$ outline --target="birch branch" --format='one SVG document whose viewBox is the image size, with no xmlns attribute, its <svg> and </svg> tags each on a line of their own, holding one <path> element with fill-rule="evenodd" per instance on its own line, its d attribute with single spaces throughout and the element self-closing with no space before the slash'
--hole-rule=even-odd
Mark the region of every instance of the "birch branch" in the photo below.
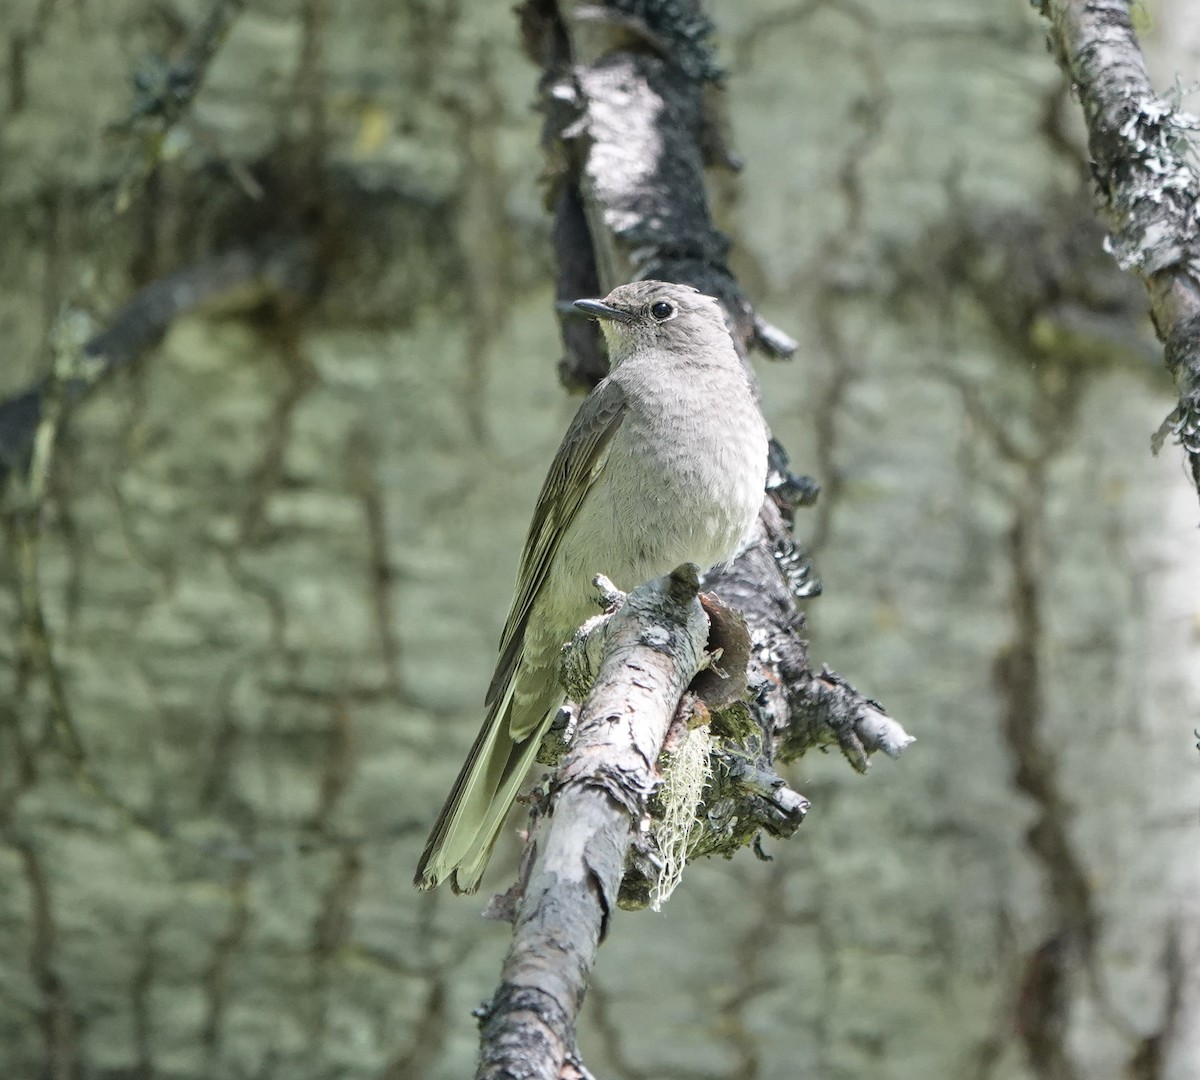
<svg viewBox="0 0 1200 1080">
<path fill-rule="evenodd" d="M 575 1059 L 575 1023 L 595 956 L 615 910 L 631 837 L 658 782 L 657 759 L 684 690 L 701 666 L 709 625 L 697 597 L 697 567 L 687 563 L 669 575 L 636 588 L 612 617 L 594 619 L 570 647 L 590 654 L 603 650 L 594 684 L 584 704 L 572 745 L 554 778 L 548 813 L 534 842 L 533 859 L 518 910 L 512 945 L 502 971 L 501 983 L 483 1018 L 479 1080 L 559 1080 L 569 1068 L 580 1074 L 582 1068 Z"/>
<path fill-rule="evenodd" d="M 1040 11 L 1048 19 L 1050 43 L 1059 63 L 1076 88 L 1085 119 L 1101 213 L 1110 233 L 1108 248 L 1123 269 L 1135 271 L 1149 292 L 1152 316 L 1180 401 L 1154 439 L 1155 451 L 1169 433 L 1183 447 L 1194 484 L 1200 494 L 1200 243 L 1197 220 L 1200 180 L 1189 135 L 1200 123 L 1154 92 L 1133 29 L 1127 0 L 1041 0 Z"/>
</svg>

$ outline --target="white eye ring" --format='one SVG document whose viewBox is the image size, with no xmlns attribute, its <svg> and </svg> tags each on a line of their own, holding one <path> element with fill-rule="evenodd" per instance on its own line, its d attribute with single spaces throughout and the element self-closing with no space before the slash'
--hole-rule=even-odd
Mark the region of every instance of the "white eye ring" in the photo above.
<svg viewBox="0 0 1200 1080">
<path fill-rule="evenodd" d="M 651 305 L 650 309 L 650 313 L 657 321 L 663 321 L 670 317 L 674 312 L 673 306 L 666 301 L 660 300 Z"/>
</svg>

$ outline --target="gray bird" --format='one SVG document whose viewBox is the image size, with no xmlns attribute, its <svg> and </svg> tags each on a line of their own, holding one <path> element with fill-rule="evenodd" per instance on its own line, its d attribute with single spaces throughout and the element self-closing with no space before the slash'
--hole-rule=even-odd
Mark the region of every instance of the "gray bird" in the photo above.
<svg viewBox="0 0 1200 1080">
<path fill-rule="evenodd" d="M 767 467 L 767 433 L 753 390 L 715 299 L 687 286 L 643 280 L 616 288 L 603 300 L 578 300 L 575 306 L 601 322 L 612 370 L 581 405 L 561 444 L 540 493 L 522 556 L 513 603 L 501 637 L 499 658 L 485 701 L 487 716 L 425 846 L 414 882 L 428 889 L 449 877 L 455 892 L 475 892 L 505 820 L 546 731 L 563 700 L 558 675 L 561 648 L 581 623 L 597 612 L 592 579 L 602 572 L 625 591 L 690 561 L 707 570 L 732 558 L 762 505 Z"/>
</svg>

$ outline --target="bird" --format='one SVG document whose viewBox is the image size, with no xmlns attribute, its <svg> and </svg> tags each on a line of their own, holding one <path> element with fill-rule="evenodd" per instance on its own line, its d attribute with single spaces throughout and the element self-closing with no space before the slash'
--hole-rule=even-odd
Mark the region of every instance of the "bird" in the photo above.
<svg viewBox="0 0 1200 1080">
<path fill-rule="evenodd" d="M 751 379 L 728 330 L 719 301 L 690 286 L 645 279 L 616 287 L 603 299 L 576 300 L 573 307 L 598 321 L 609 352 L 610 372 L 583 402 L 566 433 L 541 488 L 520 561 L 514 597 L 500 640 L 499 657 L 485 699 L 485 719 L 432 830 L 417 867 L 414 883 L 424 890 L 448 879 L 455 893 L 475 893 L 511 807 L 564 696 L 558 677 L 561 649 L 581 623 L 597 612 L 593 580 L 601 573 L 626 592 L 689 561 L 705 572 L 734 558 L 763 504 L 769 439 Z"/>
</svg>

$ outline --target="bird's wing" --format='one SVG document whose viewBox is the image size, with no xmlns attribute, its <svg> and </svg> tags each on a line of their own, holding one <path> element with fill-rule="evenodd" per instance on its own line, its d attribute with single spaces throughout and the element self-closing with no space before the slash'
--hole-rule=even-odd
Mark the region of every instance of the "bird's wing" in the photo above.
<svg viewBox="0 0 1200 1080">
<path fill-rule="evenodd" d="M 625 393 L 615 381 L 603 380 L 583 403 L 570 425 L 541 489 L 522 555 L 514 600 L 500 640 L 500 656 L 484 702 L 489 707 L 504 691 L 513 676 L 521 655 L 524 636 L 530 613 L 554 559 L 562 538 L 601 470 L 613 435 L 621 424 L 626 408 Z"/>
</svg>

